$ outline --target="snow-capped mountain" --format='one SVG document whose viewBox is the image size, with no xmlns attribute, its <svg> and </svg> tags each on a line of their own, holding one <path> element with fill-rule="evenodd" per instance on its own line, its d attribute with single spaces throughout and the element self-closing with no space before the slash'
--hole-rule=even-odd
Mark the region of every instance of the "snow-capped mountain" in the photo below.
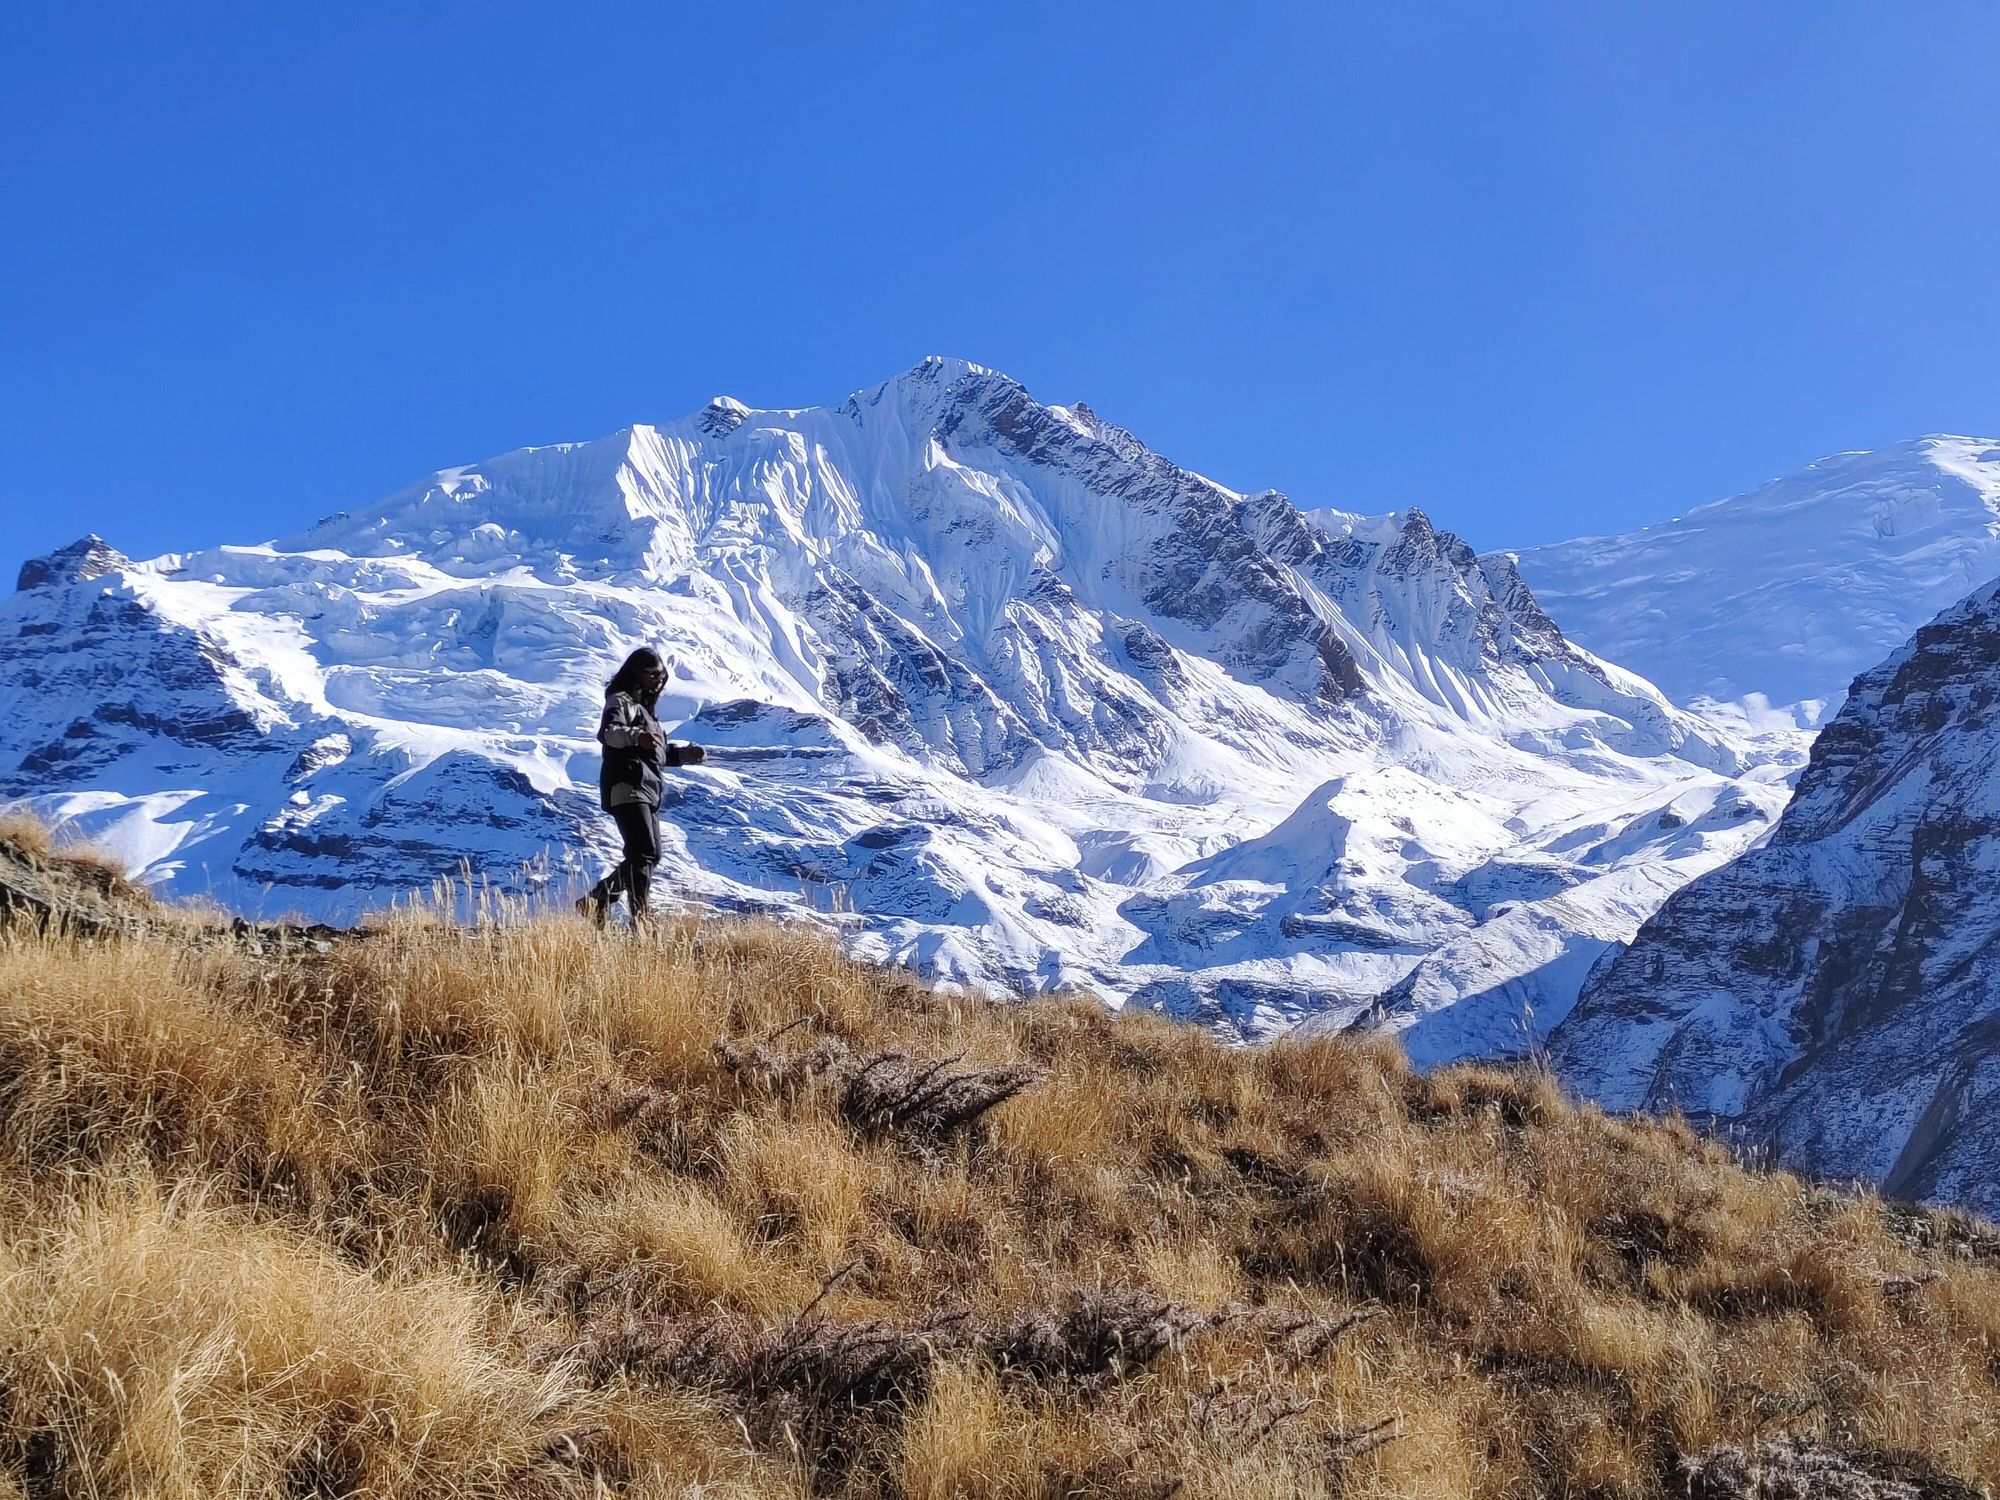
<svg viewBox="0 0 2000 1500">
<path fill-rule="evenodd" d="M 1670 521 L 1621 536 L 1584 538 L 1516 553 L 1521 574 L 1574 640 L 1657 683 L 1675 701 L 1739 723 L 1817 725 L 1838 708 L 1852 678 L 1877 664 L 1925 622 L 2000 572 L 2000 441 L 1936 435 L 1876 451 L 1838 454 L 1738 497 L 1698 507 Z"/>
<path fill-rule="evenodd" d="M 1480 558 L 1417 511 L 1379 518 L 1301 511 L 1280 493 L 1242 495 L 1177 467 L 1085 408 L 1040 405 L 1016 382 L 967 363 L 937 359 L 833 407 L 761 412 L 722 398 L 691 418 L 446 470 L 381 503 L 281 540 L 131 563 L 95 539 L 30 565 L 0 612 L 0 789 L 119 849 L 145 879 L 249 909 L 350 917 L 468 862 L 503 887 L 559 893 L 609 859 L 611 830 L 594 805 L 600 684 L 629 648 L 655 643 L 676 663 L 660 712 L 712 757 L 670 784 L 664 886 L 729 909 L 818 911 L 865 953 L 970 984 L 1033 989 L 1069 984 L 1259 1034 L 1309 1014 L 1340 1025 L 1369 1009 L 1433 1058 L 1517 1042 L 1524 1005 L 1547 1026 L 1565 1011 L 1588 960 L 1631 933 L 1675 883 L 1744 849 L 1784 803 L 1787 749 L 1748 745 L 1566 639 L 1505 558 Z"/>
<path fill-rule="evenodd" d="M 1993 717 L 2000 700 L 2000 584 L 1988 584 L 1919 630 L 1912 641 L 1857 681 L 1844 707 L 1818 737 L 1794 799 L 1767 843 L 1680 889 L 1589 985 L 1550 1046 L 1565 1079 L 1612 1109 L 1679 1107 L 1731 1121 L 1796 1165 L 1822 1174 L 1870 1179 L 1894 1196 L 1958 1202 L 1989 1215 L 2000 1214 L 2000 740 Z"/>
</svg>

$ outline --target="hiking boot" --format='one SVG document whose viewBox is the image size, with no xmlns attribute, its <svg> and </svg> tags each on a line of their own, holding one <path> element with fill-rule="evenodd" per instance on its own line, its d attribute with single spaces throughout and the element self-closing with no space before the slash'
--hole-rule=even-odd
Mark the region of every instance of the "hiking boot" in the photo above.
<svg viewBox="0 0 2000 1500">
<path fill-rule="evenodd" d="M 594 926 L 601 928 L 605 926 L 607 921 L 607 904 L 590 895 L 586 894 L 575 901 L 575 909 L 583 918 Z"/>
</svg>

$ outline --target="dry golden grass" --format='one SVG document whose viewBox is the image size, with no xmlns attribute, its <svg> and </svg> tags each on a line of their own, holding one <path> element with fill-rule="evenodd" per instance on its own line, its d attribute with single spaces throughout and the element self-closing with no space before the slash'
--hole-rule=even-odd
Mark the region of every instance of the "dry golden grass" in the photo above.
<svg viewBox="0 0 2000 1500">
<path fill-rule="evenodd" d="M 1667 1496 L 1682 1456 L 1797 1432 L 1836 1450 L 1884 1453 L 1971 1484 L 2000 1476 L 2000 1270 L 1981 1238 L 1774 1173 L 1752 1173 L 1678 1122 L 1621 1121 L 1569 1105 L 1543 1074 L 1472 1066 L 1415 1078 L 1393 1047 L 1321 1039 L 1240 1051 L 1149 1017 L 1113 1017 L 1083 1000 L 990 1006 L 847 961 L 814 932 L 735 923 L 681 923 L 640 942 L 564 919 L 462 929 L 408 913 L 328 952 L 267 957 L 139 935 L 94 943 L 20 930 L 0 937 L 0 1496 L 751 1496 Z M 810 1073 L 766 1086 L 716 1056 L 722 1034 L 795 1059 L 819 1045 L 1047 1067 L 1044 1081 L 941 1141 L 858 1129 Z M 1164 1349 L 1060 1368 L 1019 1362 L 1021 1319 L 1063 1317 L 1089 1289 L 1184 1320 Z M 1368 1308 L 1374 1319 L 1305 1353 L 1272 1329 Z M 878 1340 L 900 1361 L 862 1379 L 834 1367 L 870 1358 Z"/>
</svg>

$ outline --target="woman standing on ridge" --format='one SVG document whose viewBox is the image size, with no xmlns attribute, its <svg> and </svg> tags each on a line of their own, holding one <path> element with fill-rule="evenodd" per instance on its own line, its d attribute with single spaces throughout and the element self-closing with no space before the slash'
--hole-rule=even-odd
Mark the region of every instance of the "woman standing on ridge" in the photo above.
<svg viewBox="0 0 2000 1500">
<path fill-rule="evenodd" d="M 601 802 L 617 824 L 623 844 L 623 860 L 576 903 L 579 913 L 601 926 L 620 893 L 626 895 L 634 928 L 649 920 L 651 879 L 660 854 L 659 819 L 663 767 L 700 764 L 706 756 L 699 744 L 670 744 L 653 711 L 668 677 L 668 666 L 656 650 L 646 646 L 632 652 L 607 684 L 598 740 L 604 747 Z"/>
</svg>

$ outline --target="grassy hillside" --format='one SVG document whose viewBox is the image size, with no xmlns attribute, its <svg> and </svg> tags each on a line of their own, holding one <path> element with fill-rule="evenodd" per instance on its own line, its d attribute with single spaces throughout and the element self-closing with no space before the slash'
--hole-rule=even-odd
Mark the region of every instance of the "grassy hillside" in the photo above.
<svg viewBox="0 0 2000 1500">
<path fill-rule="evenodd" d="M 566 920 L 461 929 L 406 916 L 363 939 L 253 953 L 184 922 L 84 940 L 18 922 L 0 940 L 0 1496 L 1034 1496 L 1968 1495 L 2000 1469 L 2000 1238 L 1984 1227 L 1747 1171 L 1677 1122 L 1623 1122 L 1568 1105 L 1544 1075 L 1464 1067 L 1416 1079 L 1392 1047 L 1326 1041 L 1230 1051 L 1199 1034 L 1077 1002 L 998 1006 L 948 997 L 844 959 L 812 933 L 730 923 L 681 924 L 640 942 Z M 1827 1488 L 1782 1489 L 1819 1464 Z"/>
</svg>

